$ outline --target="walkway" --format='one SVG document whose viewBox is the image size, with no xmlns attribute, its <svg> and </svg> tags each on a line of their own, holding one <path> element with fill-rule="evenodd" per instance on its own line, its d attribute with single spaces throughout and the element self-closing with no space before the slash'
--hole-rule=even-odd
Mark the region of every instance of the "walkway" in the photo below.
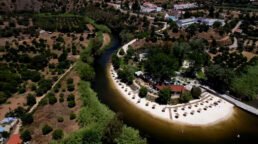
<svg viewBox="0 0 258 144">
<path fill-rule="evenodd" d="M 238 41 L 236 37 L 234 37 L 234 41 L 232 45 L 229 46 L 229 49 L 233 49 L 238 48 Z"/>
<path fill-rule="evenodd" d="M 219 94 L 215 91 L 206 86 L 201 86 L 202 88 L 216 95 L 217 96 L 222 98 L 230 102 L 236 106 L 242 109 L 258 116 L 258 109 L 255 108 L 244 103 L 229 96 L 225 94 Z"/>
<path fill-rule="evenodd" d="M 134 39 L 132 40 L 126 44 L 122 46 L 122 48 L 118 50 L 117 55 L 118 57 L 122 57 L 127 54 L 127 49 L 128 51 L 129 46 L 136 42 L 138 39 Z M 120 55 L 120 50 L 123 49 L 125 53 L 124 55 Z"/>
<path fill-rule="evenodd" d="M 162 32 L 168 28 L 169 28 L 169 24 L 168 26 L 167 22 L 159 22 L 161 23 L 165 24 L 164 25 L 162 29 L 155 31 L 156 34 L 162 37 L 164 37 L 164 34 Z"/>
<path fill-rule="evenodd" d="M 237 30 L 242 23 L 242 21 L 239 21 L 236 25 L 232 30 L 232 32 L 231 30 L 232 34 Z"/>
</svg>

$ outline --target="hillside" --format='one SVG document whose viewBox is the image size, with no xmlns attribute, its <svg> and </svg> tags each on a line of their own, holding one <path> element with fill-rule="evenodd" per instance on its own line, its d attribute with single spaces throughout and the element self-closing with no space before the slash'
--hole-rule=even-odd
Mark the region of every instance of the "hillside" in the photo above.
<svg viewBox="0 0 258 144">
<path fill-rule="evenodd" d="M 23 12 L 32 11 L 37 12 L 54 11 L 63 12 L 78 11 L 85 6 L 85 4 L 84 0 L 1 0 L 0 5 L 0 12 L 15 12 L 13 11 L 19 12 Z"/>
</svg>

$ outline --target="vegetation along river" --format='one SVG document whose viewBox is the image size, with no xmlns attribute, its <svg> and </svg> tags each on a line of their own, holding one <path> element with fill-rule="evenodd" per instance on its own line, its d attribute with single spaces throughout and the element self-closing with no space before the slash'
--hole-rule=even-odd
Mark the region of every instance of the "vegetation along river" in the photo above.
<svg viewBox="0 0 258 144">
<path fill-rule="evenodd" d="M 176 123 L 169 123 L 163 120 L 152 117 L 151 115 L 139 109 L 132 105 L 124 99 L 119 92 L 114 86 L 107 72 L 108 68 L 110 65 L 110 60 L 112 53 L 121 47 L 121 43 L 117 35 L 114 34 L 111 46 L 98 58 L 95 65 L 96 73 L 96 78 L 94 84 L 94 88 L 98 95 L 101 101 L 107 105 L 116 112 L 122 113 L 123 117 L 125 123 L 138 129 L 139 129 L 142 135 L 148 138 L 149 143 L 154 144 L 161 144 L 168 143 L 179 144 L 194 143 L 203 144 L 201 143 L 210 144 L 214 143 L 223 144 L 257 144 L 258 142 L 257 135 L 258 137 L 258 117 L 255 116 L 235 107 L 234 114 L 230 118 L 226 120 L 213 125 L 205 126 L 195 126 L 183 125 Z"/>
</svg>

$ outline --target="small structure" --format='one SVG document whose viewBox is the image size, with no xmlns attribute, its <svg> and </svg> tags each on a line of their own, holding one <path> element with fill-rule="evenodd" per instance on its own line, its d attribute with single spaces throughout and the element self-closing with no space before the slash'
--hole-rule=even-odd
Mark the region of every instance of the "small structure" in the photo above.
<svg viewBox="0 0 258 144">
<path fill-rule="evenodd" d="M 11 135 L 7 143 L 8 144 L 22 144 L 22 141 L 19 134 L 14 134 L 12 135 Z"/>
<path fill-rule="evenodd" d="M 3 120 L 1 120 L 0 124 L 9 124 L 16 120 L 16 118 L 12 117 L 8 117 L 4 118 Z"/>
<path fill-rule="evenodd" d="M 0 133 L 4 132 L 5 130 L 5 128 L 1 126 L 0 127 Z"/>
<path fill-rule="evenodd" d="M 143 75 L 144 73 L 141 71 L 137 71 L 136 73 L 135 71 L 135 76 L 139 77 Z"/>
<path fill-rule="evenodd" d="M 167 86 L 163 85 L 158 85 L 155 87 L 159 90 L 163 90 L 162 89 L 168 88 L 175 94 L 180 94 L 187 89 L 183 86 L 181 85 L 171 85 Z"/>
<path fill-rule="evenodd" d="M 139 55 L 139 61 L 143 61 L 148 59 L 146 58 L 148 54 L 149 53 L 142 53 L 140 54 Z"/>
<path fill-rule="evenodd" d="M 187 69 L 193 65 L 193 62 L 192 62 L 188 60 L 184 60 L 182 65 L 182 69 L 183 68 Z"/>
<path fill-rule="evenodd" d="M 219 19 L 205 18 L 200 18 L 202 17 L 198 18 L 192 17 L 193 18 L 183 19 L 176 21 L 177 25 L 182 28 L 185 28 L 192 24 L 199 23 L 203 23 L 209 26 L 214 26 L 212 25 L 216 22 L 220 22 L 223 27 L 225 25 L 225 21 L 223 19 Z"/>
<path fill-rule="evenodd" d="M 183 3 L 181 4 L 174 4 L 174 9 L 177 10 L 183 10 L 187 9 L 196 8 L 198 7 L 196 3 Z"/>
<path fill-rule="evenodd" d="M 178 27 L 184 28 L 187 27 L 192 24 L 197 23 L 197 19 L 194 17 L 191 18 L 178 20 L 176 23 L 177 23 Z"/>
<path fill-rule="evenodd" d="M 177 21 L 178 19 L 178 17 L 176 16 L 170 15 L 166 13 L 164 19 L 167 20 Z"/>
<path fill-rule="evenodd" d="M 145 4 L 144 2 L 142 6 L 141 4 L 141 12 L 145 13 L 158 12 L 162 11 L 162 7 L 158 7 L 157 5 L 147 2 L 145 2 Z"/>
<path fill-rule="evenodd" d="M 205 18 L 198 18 L 198 22 L 203 23 L 204 23 L 209 26 L 214 26 L 212 25 L 216 22 L 220 22 L 223 27 L 225 25 L 225 21 L 223 19 L 219 19 Z"/>
<path fill-rule="evenodd" d="M 42 34 L 46 32 L 45 30 L 41 30 L 40 29 L 39 34 Z"/>
</svg>

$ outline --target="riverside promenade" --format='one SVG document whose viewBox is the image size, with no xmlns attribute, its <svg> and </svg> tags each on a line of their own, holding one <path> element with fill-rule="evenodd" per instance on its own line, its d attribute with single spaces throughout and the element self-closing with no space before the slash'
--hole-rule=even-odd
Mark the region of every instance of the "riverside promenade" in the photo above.
<svg viewBox="0 0 258 144">
<path fill-rule="evenodd" d="M 214 94 L 219 97 L 223 98 L 223 99 L 228 101 L 229 102 L 242 109 L 255 115 L 258 116 L 258 109 L 255 108 L 240 101 L 225 94 L 220 94 L 206 86 L 200 86 L 204 89 L 209 92 Z"/>
</svg>

